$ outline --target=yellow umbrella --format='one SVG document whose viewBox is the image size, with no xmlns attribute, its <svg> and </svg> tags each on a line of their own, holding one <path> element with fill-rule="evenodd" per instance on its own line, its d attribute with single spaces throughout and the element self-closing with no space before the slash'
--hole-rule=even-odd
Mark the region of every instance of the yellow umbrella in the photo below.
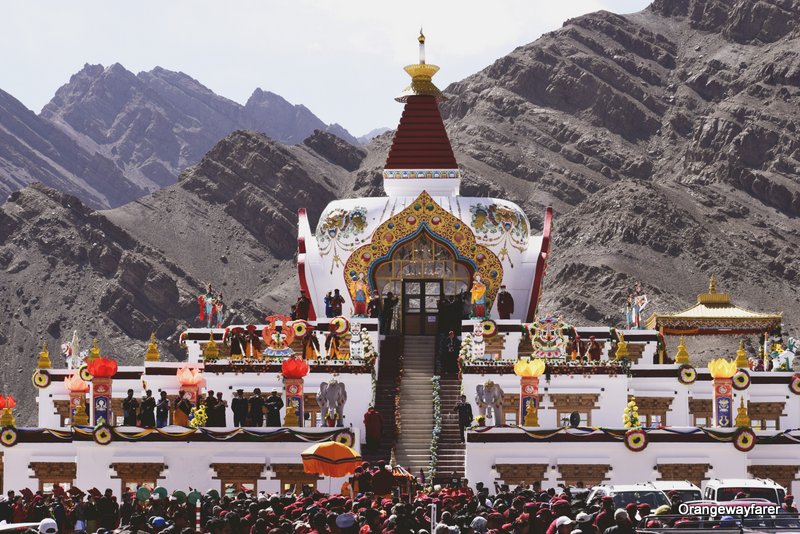
<svg viewBox="0 0 800 534">
<path fill-rule="evenodd" d="M 315 444 L 301 453 L 305 473 L 336 477 L 341 477 L 354 473 L 356 468 L 362 464 L 362 458 L 357 451 L 341 443 L 332 441 Z"/>
</svg>

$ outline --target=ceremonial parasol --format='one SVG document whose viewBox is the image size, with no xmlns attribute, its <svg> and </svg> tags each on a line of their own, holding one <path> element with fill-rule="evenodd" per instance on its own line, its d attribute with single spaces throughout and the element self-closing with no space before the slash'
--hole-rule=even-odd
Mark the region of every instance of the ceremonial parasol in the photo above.
<svg viewBox="0 0 800 534">
<path fill-rule="evenodd" d="M 332 441 L 315 444 L 301 453 L 305 473 L 336 477 L 342 477 L 354 473 L 355 469 L 362 464 L 362 457 L 357 451 L 341 443 Z"/>
</svg>

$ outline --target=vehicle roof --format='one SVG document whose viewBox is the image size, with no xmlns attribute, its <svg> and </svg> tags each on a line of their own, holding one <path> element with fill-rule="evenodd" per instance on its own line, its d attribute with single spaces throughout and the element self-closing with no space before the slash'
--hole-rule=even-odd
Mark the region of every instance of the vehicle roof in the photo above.
<svg viewBox="0 0 800 534">
<path fill-rule="evenodd" d="M 777 506 L 769 500 L 760 498 L 750 498 L 748 499 L 740 499 L 729 501 L 698 500 L 688 501 L 684 504 L 692 506 L 747 506 L 751 504 L 767 504 Z"/>
<path fill-rule="evenodd" d="M 767 488 L 779 488 L 783 489 L 784 488 L 772 480 L 764 479 L 713 479 L 708 481 L 707 486 L 717 487 L 732 486 Z"/>
<path fill-rule="evenodd" d="M 699 491 L 701 489 L 692 483 L 684 480 L 683 481 L 675 480 L 673 481 L 663 480 L 649 482 L 658 489 L 665 490 L 695 490 Z"/>
<path fill-rule="evenodd" d="M 602 485 L 593 487 L 592 490 L 603 490 L 611 493 L 627 491 L 637 491 L 650 490 L 648 491 L 659 490 L 653 484 L 648 482 L 649 483 L 642 483 L 626 485 Z"/>
</svg>

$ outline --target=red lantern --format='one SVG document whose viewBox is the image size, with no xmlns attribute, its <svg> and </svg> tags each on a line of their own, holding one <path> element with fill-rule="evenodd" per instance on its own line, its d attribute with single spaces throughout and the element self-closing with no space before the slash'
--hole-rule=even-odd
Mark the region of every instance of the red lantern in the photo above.
<svg viewBox="0 0 800 534">
<path fill-rule="evenodd" d="M 75 393 L 83 393 L 88 392 L 90 388 L 89 384 L 85 381 L 81 379 L 77 372 L 70 375 L 64 378 L 64 383 L 68 391 Z"/>
<path fill-rule="evenodd" d="M 302 378 L 307 375 L 309 371 L 309 367 L 305 360 L 299 359 L 293 357 L 285 360 L 282 364 L 282 373 L 285 378 Z"/>
<path fill-rule="evenodd" d="M 182 386 L 198 386 L 202 384 L 204 380 L 202 372 L 195 368 L 184 367 L 177 370 L 177 376 L 178 380 Z"/>
<path fill-rule="evenodd" d="M 106 378 L 111 378 L 117 373 L 117 365 L 116 361 L 108 358 L 99 357 L 92 360 L 88 363 L 87 370 L 93 377 Z"/>
</svg>

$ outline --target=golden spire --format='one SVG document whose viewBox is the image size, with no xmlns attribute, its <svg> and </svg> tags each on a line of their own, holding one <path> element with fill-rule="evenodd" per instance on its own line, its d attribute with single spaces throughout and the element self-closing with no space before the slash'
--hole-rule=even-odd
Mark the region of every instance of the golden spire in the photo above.
<svg viewBox="0 0 800 534">
<path fill-rule="evenodd" d="M 689 355 L 686 347 L 684 342 L 684 338 L 685 337 L 681 336 L 677 352 L 675 358 L 675 363 L 680 364 L 689 364 Z"/>
<path fill-rule="evenodd" d="M 618 361 L 629 357 L 628 344 L 624 339 L 623 334 L 619 333 L 619 340 L 617 344 L 617 349 L 615 353 L 615 359 Z"/>
<path fill-rule="evenodd" d="M 524 427 L 539 427 L 538 417 L 538 413 L 536 409 L 533 404 L 533 399 L 529 398 L 527 402 L 527 407 L 526 414 L 524 420 Z"/>
<path fill-rule="evenodd" d="M 718 293 L 717 291 L 715 275 L 711 274 L 709 282 L 709 288 L 707 293 L 702 293 L 698 296 L 697 300 L 699 304 L 710 305 L 730 305 L 730 296 L 726 293 Z"/>
<path fill-rule="evenodd" d="M 404 67 L 404 69 L 412 78 L 411 85 L 405 88 L 401 94 L 394 100 L 403 103 L 407 101 L 408 97 L 424 95 L 429 96 L 433 96 L 439 99 L 443 98 L 440 90 L 432 83 L 432 77 L 438 72 L 439 68 L 437 65 L 426 64 L 425 57 L 425 37 L 420 28 L 420 34 L 418 38 L 419 46 L 419 63 Z"/>
<path fill-rule="evenodd" d="M 160 361 L 160 355 L 154 333 L 151 333 L 151 337 L 148 346 L 145 357 L 145 361 Z"/>
<path fill-rule="evenodd" d="M 741 402 L 737 412 L 737 415 L 735 419 L 735 427 L 751 427 L 751 420 L 748 414 L 747 409 L 744 402 L 744 396 L 740 397 Z"/>
<path fill-rule="evenodd" d="M 213 331 L 209 333 L 209 342 L 203 346 L 202 353 L 204 361 L 212 360 L 216 360 L 219 356 L 219 350 L 214 340 Z"/>
<path fill-rule="evenodd" d="M 52 367 L 52 363 L 49 357 L 49 353 L 47 349 L 46 340 L 43 344 L 42 350 L 39 354 L 37 362 L 37 369 L 48 369 Z"/>
<path fill-rule="evenodd" d="M 101 358 L 100 350 L 96 338 L 93 338 L 93 345 L 90 351 L 89 355 L 86 359 L 87 362 L 92 361 L 97 358 Z"/>
<path fill-rule="evenodd" d="M 743 345 L 743 340 L 740 340 L 740 345 L 737 351 L 737 356 L 735 361 L 737 367 L 746 369 L 749 368 L 749 361 L 747 357 L 747 353 Z"/>
</svg>

